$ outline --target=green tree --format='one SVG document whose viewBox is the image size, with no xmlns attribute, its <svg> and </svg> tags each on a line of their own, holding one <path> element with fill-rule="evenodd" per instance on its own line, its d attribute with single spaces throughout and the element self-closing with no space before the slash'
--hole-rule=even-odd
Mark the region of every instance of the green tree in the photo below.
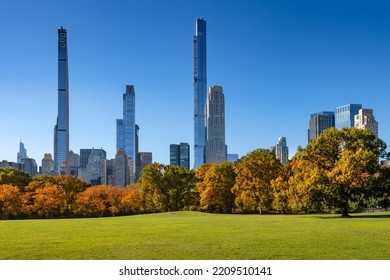
<svg viewBox="0 0 390 280">
<path fill-rule="evenodd" d="M 198 178 L 197 187 L 197 192 L 199 193 L 200 207 L 208 212 L 227 213 L 231 213 L 234 206 L 235 196 L 232 191 L 235 181 L 236 176 L 233 164 L 229 162 L 225 162 L 220 164 L 214 164 L 198 169 L 196 177 Z"/>
<path fill-rule="evenodd" d="M 379 158 L 387 156 L 385 143 L 374 135 L 368 130 L 349 128 L 344 128 L 340 130 L 333 128 L 323 131 L 318 138 L 311 141 L 305 149 L 299 148 L 295 160 L 302 161 L 304 166 L 311 166 L 301 170 L 294 170 L 294 176 L 303 177 L 302 183 L 310 187 L 305 189 L 308 192 L 316 193 L 315 197 L 320 197 L 325 205 L 341 210 L 343 216 L 347 216 L 351 205 L 363 201 L 361 198 L 370 193 L 375 183 L 380 171 Z M 300 174 L 300 172 L 311 172 L 308 174 Z"/>
<path fill-rule="evenodd" d="M 139 182 L 141 198 L 143 206 L 146 211 L 159 212 L 173 211 L 182 210 L 184 207 L 192 204 L 194 196 L 193 195 L 195 181 L 193 172 L 179 166 L 166 165 L 157 163 L 153 163 L 144 168 Z"/>
<path fill-rule="evenodd" d="M 282 165 L 273 152 L 267 149 L 257 149 L 240 159 L 236 164 L 236 182 L 233 188 L 233 192 L 236 196 L 236 205 L 243 210 L 255 211 L 256 209 L 261 215 L 262 211 L 271 209 L 273 195 L 271 185 L 271 181 L 277 178 L 282 167 Z"/>
<path fill-rule="evenodd" d="M 23 190 L 25 186 L 27 186 L 31 180 L 31 178 L 29 174 L 18 169 L 12 168 L 0 168 L 0 185 L 2 184 L 6 184 L 19 187 L 20 190 Z"/>
</svg>

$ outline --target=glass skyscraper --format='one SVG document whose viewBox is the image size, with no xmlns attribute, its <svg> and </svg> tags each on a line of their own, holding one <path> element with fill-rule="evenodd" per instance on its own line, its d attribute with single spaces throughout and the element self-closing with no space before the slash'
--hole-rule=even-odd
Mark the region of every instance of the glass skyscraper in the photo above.
<svg viewBox="0 0 390 280">
<path fill-rule="evenodd" d="M 69 174 L 69 162 L 68 158 L 69 146 L 69 95 L 68 72 L 68 58 L 67 35 L 67 30 L 62 27 L 58 31 L 58 116 L 54 131 L 54 152 L 55 170 L 59 173 L 61 170 L 61 165 L 65 163 L 65 172 Z"/>
<path fill-rule="evenodd" d="M 180 166 L 186 168 L 186 169 L 190 169 L 190 145 L 187 143 L 181 143 L 179 144 L 170 144 L 170 165 Z"/>
<path fill-rule="evenodd" d="M 336 126 L 335 125 L 335 113 L 330 111 L 326 111 L 317 113 L 310 115 L 309 125 L 308 136 L 309 143 L 311 139 L 316 139 L 325 129 Z"/>
<path fill-rule="evenodd" d="M 335 127 L 339 129 L 340 129 L 344 127 L 349 128 L 354 127 L 355 119 L 355 115 L 359 115 L 359 110 L 363 108 L 361 104 L 347 104 L 343 106 L 341 106 L 336 108 L 335 113 Z"/>
<path fill-rule="evenodd" d="M 135 93 L 133 85 L 126 85 L 126 93 L 123 94 L 123 119 L 117 119 L 117 141 L 116 145 L 117 151 L 123 148 L 128 158 L 130 158 L 132 162 L 132 167 L 131 169 L 134 173 L 130 175 L 135 175 L 136 150 L 136 135 L 135 112 Z"/>
<path fill-rule="evenodd" d="M 207 95 L 207 80 L 206 57 L 206 20 L 201 18 L 196 20 L 196 34 L 193 39 L 194 47 L 194 75 L 193 79 L 194 95 L 194 167 L 195 169 L 205 163 L 206 128 L 206 110 L 205 110 Z"/>
</svg>

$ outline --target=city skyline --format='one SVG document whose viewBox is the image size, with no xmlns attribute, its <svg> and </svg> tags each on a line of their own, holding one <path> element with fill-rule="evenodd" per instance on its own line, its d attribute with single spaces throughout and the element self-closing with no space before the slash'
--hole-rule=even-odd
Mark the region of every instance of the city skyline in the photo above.
<svg viewBox="0 0 390 280">
<path fill-rule="evenodd" d="M 207 46 L 208 84 L 221 84 L 226 94 L 226 142 L 229 147 L 228 153 L 237 153 L 241 156 L 256 148 L 269 148 L 281 136 L 286 137 L 290 151 L 290 157 L 294 155 L 297 145 L 307 145 L 307 129 L 310 114 L 323 111 L 334 111 L 336 107 L 351 103 L 372 109 L 379 124 L 379 137 L 390 144 L 390 119 L 387 114 L 390 86 L 390 39 L 388 35 L 390 20 L 387 16 L 390 6 L 384 1 L 361 1 L 351 6 L 351 1 L 309 3 L 305 1 L 280 1 L 279 5 L 266 1 L 227 1 L 220 5 L 206 1 L 182 3 L 170 0 L 164 5 L 150 0 L 157 8 L 149 14 L 148 5 L 140 2 L 118 3 L 107 6 L 99 1 L 87 13 L 87 4 L 70 1 L 64 9 L 73 12 L 57 14 L 58 2 L 38 1 L 34 4 L 26 2 L 24 9 L 19 9 L 19 3 L 0 3 L 0 19 L 2 36 L 0 78 L 1 112 L 8 117 L 0 119 L 0 159 L 16 161 L 20 136 L 28 151 L 28 156 L 40 162 L 45 153 L 53 153 L 53 121 L 57 115 L 56 30 L 61 26 L 67 27 L 71 35 L 69 39 L 70 110 L 71 150 L 75 151 L 87 147 L 104 148 L 107 152 L 107 158 L 115 158 L 115 120 L 121 117 L 121 95 L 124 85 L 131 84 L 137 88 L 137 122 L 140 127 L 140 149 L 151 151 L 156 162 L 169 163 L 169 144 L 184 141 L 193 146 L 193 133 L 192 39 L 195 19 L 203 16 L 207 21 Z M 125 10 L 133 10 L 135 17 L 126 19 Z M 169 33 L 159 31 L 162 20 Z M 24 53 L 24 48 L 28 49 L 33 56 Z M 108 15 L 103 20 L 98 13 Z M 235 12 L 239 8 L 242 14 Z"/>
</svg>

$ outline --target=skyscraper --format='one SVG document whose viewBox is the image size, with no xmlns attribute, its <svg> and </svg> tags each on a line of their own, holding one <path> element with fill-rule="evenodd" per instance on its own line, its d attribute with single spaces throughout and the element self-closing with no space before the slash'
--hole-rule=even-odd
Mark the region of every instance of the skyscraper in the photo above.
<svg viewBox="0 0 390 280">
<path fill-rule="evenodd" d="M 130 182 L 130 175 L 129 162 L 126 154 L 124 150 L 125 149 L 120 148 L 117 152 L 115 158 L 113 170 L 114 184 L 119 187 L 125 188 Z"/>
<path fill-rule="evenodd" d="M 190 169 L 190 147 L 188 143 L 180 143 L 179 145 L 177 144 L 170 144 L 170 165 L 181 166 L 187 169 Z"/>
<path fill-rule="evenodd" d="M 206 163 L 221 163 L 227 161 L 227 147 L 225 143 L 225 106 L 223 90 L 221 86 L 212 86 L 209 88 L 209 92 L 207 100 L 207 129 L 206 152 Z"/>
<path fill-rule="evenodd" d="M 133 85 L 126 85 L 126 93 L 123 94 L 123 119 L 117 120 L 117 141 L 116 145 L 117 151 L 120 149 L 124 149 L 126 154 L 131 161 L 132 166 L 131 171 L 132 171 L 131 178 L 135 178 L 134 177 L 136 173 L 135 167 L 136 159 L 136 135 L 135 112 L 135 93 Z"/>
<path fill-rule="evenodd" d="M 280 161 L 283 164 L 288 164 L 289 162 L 289 156 L 287 144 L 286 139 L 285 137 L 279 137 L 278 142 L 275 147 L 275 150 L 276 156 Z"/>
<path fill-rule="evenodd" d="M 67 30 L 62 27 L 58 30 L 58 116 L 54 131 L 54 151 L 55 171 L 60 172 L 62 163 L 65 163 L 65 172 L 69 174 L 69 163 L 68 159 L 69 143 L 69 95 L 68 72 L 68 58 L 67 35 Z"/>
<path fill-rule="evenodd" d="M 372 109 L 360 109 L 357 115 L 355 115 L 355 128 L 363 129 L 367 129 L 371 131 L 377 138 L 378 136 L 378 123 L 375 119 Z"/>
<path fill-rule="evenodd" d="M 325 129 L 336 126 L 335 125 L 335 116 L 334 112 L 329 111 L 326 111 L 317 113 L 310 115 L 309 125 L 308 136 L 308 142 L 312 139 L 316 139 Z"/>
<path fill-rule="evenodd" d="M 194 168 L 197 168 L 206 162 L 205 157 L 206 133 L 206 111 L 205 109 L 207 97 L 207 71 L 206 62 L 207 64 L 206 55 L 206 20 L 199 17 L 196 21 L 196 33 L 193 38 L 194 48 L 194 75 L 193 79 L 194 95 Z"/>
<path fill-rule="evenodd" d="M 359 112 L 360 109 L 362 109 L 362 105 L 360 104 L 347 104 L 336 108 L 335 113 L 335 127 L 339 129 L 340 129 L 344 127 L 349 128 L 354 127 L 355 117 Z"/>
<path fill-rule="evenodd" d="M 105 164 L 106 156 L 106 152 L 102 149 L 92 149 L 91 153 L 88 160 L 87 169 L 87 182 L 93 185 L 97 185 L 106 184 L 106 168 Z"/>
<path fill-rule="evenodd" d="M 17 162 L 18 164 L 22 164 L 25 158 L 27 158 L 27 151 L 24 146 L 24 144 L 21 140 L 19 146 L 19 152 L 17 154 Z"/>
</svg>

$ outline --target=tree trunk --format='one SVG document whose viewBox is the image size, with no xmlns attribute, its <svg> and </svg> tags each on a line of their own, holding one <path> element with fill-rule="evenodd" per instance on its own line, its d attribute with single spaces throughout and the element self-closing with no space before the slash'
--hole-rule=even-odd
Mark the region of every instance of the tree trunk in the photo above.
<svg viewBox="0 0 390 280">
<path fill-rule="evenodd" d="M 342 217 L 350 217 L 349 213 L 348 212 L 348 207 L 347 206 L 343 208 L 342 213 Z"/>
</svg>

